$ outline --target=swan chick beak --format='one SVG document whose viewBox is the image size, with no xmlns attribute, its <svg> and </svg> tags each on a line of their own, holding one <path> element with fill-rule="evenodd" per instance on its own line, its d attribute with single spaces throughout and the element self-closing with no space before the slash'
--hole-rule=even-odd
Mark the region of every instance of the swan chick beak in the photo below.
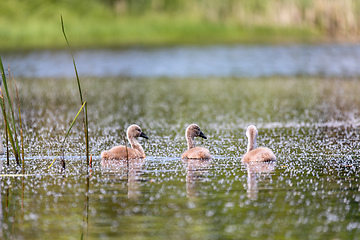
<svg viewBox="0 0 360 240">
<path fill-rule="evenodd" d="M 146 139 L 150 139 L 142 132 L 141 131 L 140 137 L 142 137 Z"/>
<path fill-rule="evenodd" d="M 207 137 L 200 131 L 199 137 L 203 137 L 201 138 L 207 139 Z"/>
</svg>

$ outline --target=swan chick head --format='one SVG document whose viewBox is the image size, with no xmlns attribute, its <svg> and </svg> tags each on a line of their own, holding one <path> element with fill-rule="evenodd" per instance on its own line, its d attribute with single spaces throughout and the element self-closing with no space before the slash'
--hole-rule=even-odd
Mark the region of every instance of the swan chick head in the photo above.
<svg viewBox="0 0 360 240">
<path fill-rule="evenodd" d="M 256 139 L 256 138 L 258 134 L 257 128 L 253 125 L 249 125 L 251 126 L 248 126 L 246 133 L 247 138 L 250 139 Z"/>
<path fill-rule="evenodd" d="M 127 130 L 127 137 L 130 138 L 142 137 L 148 139 L 148 137 L 144 134 L 139 126 L 135 124 L 132 124 L 134 125 L 129 126 Z"/>
<path fill-rule="evenodd" d="M 186 137 L 190 137 L 192 138 L 197 137 L 201 137 L 205 139 L 207 139 L 207 138 L 202 132 L 200 128 L 197 124 L 191 124 L 187 127 L 186 132 Z"/>
</svg>

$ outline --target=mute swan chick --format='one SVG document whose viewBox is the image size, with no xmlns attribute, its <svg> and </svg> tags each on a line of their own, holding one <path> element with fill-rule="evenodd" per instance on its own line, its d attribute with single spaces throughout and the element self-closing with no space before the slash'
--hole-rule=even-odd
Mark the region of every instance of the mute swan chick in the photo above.
<svg viewBox="0 0 360 240">
<path fill-rule="evenodd" d="M 247 129 L 246 134 L 248 141 L 247 153 L 243 156 L 242 160 L 243 162 L 258 161 L 275 161 L 276 157 L 273 153 L 269 148 L 262 147 L 256 148 L 256 139 L 258 132 L 255 126 L 254 125 L 250 125 Z"/>
<path fill-rule="evenodd" d="M 196 147 L 195 144 L 194 138 L 197 137 L 201 137 L 205 139 L 207 139 L 207 138 L 201 131 L 199 126 L 195 124 L 192 124 L 187 127 L 185 134 L 185 136 L 187 140 L 188 146 L 188 150 L 184 152 L 181 156 L 181 158 L 186 159 L 211 159 L 212 157 L 207 149 L 202 147 Z"/>
<path fill-rule="evenodd" d="M 127 130 L 127 137 L 131 145 L 131 148 L 122 145 L 116 146 L 107 151 L 102 151 L 101 156 L 102 160 L 106 160 L 115 159 L 119 160 L 130 159 L 145 158 L 146 156 L 144 151 L 142 147 L 137 140 L 136 137 L 142 137 L 148 139 L 148 137 L 144 134 L 139 126 L 134 124 L 134 125 L 129 126 Z"/>
</svg>

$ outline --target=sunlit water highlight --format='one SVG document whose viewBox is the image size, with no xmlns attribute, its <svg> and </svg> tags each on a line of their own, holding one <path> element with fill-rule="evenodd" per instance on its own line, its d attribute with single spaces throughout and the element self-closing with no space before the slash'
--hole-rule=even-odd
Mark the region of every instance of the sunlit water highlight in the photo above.
<svg viewBox="0 0 360 240">
<path fill-rule="evenodd" d="M 360 138 L 358 113 L 360 104 L 358 80 L 289 78 L 251 79 L 126 79 L 86 79 L 82 82 L 89 102 L 90 144 L 93 157 L 93 167 L 90 171 L 86 165 L 82 127 L 80 122 L 75 126 L 64 148 L 66 170 L 63 174 L 58 160 L 52 169 L 47 169 L 58 150 L 69 125 L 80 107 L 75 79 L 18 79 L 25 130 L 25 148 L 26 156 L 24 177 L 1 177 L 2 223 L 2 233 L 3 238 L 32 239 L 74 239 L 78 238 L 105 239 L 236 239 L 242 236 L 247 239 L 359 239 L 360 229 L 359 142 Z M 133 123 L 138 123 L 150 140 L 139 139 L 147 155 L 146 161 L 121 162 L 111 167 L 101 167 L 99 155 L 101 151 L 117 144 L 124 144 L 120 133 Z M 240 160 L 246 149 L 245 128 L 250 124 L 255 124 L 259 129 L 258 144 L 272 149 L 279 160 L 275 163 L 244 165 Z M 208 148 L 214 157 L 211 161 L 180 160 L 180 155 L 187 148 L 184 134 L 187 124 L 197 122 L 208 139 L 197 139 L 197 144 Z M 13 158 L 10 167 L 6 167 L 6 158 L 3 157 L 3 173 L 23 173 L 15 168 Z"/>
</svg>

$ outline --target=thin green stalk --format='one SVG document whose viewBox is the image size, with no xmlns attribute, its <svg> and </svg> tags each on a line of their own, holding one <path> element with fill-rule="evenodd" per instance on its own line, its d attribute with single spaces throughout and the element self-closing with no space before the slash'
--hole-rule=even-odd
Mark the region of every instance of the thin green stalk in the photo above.
<svg viewBox="0 0 360 240">
<path fill-rule="evenodd" d="M 4 115 L 4 120 L 5 130 L 6 128 L 5 133 L 6 148 L 7 162 L 7 167 L 9 167 L 9 140 L 7 128 L 7 120 L 5 116 Z M 4 100 L 2 95 L 2 91 L 0 96 L 2 104 L 1 104 L 3 109 L 1 110 L 4 112 L 6 112 Z M 0 90 L 1 92 L 1 87 Z"/>
<path fill-rule="evenodd" d="M 9 141 L 8 132 L 7 130 L 5 131 L 6 135 L 6 144 L 7 150 L 6 148 L 7 154 L 7 166 L 8 168 L 10 164 L 9 157 L 10 159 L 9 146 Z M 7 123 L 7 121 L 4 116 L 5 126 Z M 5 105 L 4 106 L 5 108 Z M 5 109 L 4 110 L 5 112 Z"/>
<path fill-rule="evenodd" d="M 84 128 L 85 134 L 86 147 L 87 159 L 87 166 L 89 166 L 89 145 L 88 130 L 88 124 L 87 109 L 87 103 L 85 106 L 85 124 Z"/>
<path fill-rule="evenodd" d="M 18 91 L 17 85 L 14 76 L 13 79 L 16 92 L 18 107 L 19 117 L 20 131 L 21 143 L 21 147 L 22 163 L 22 169 L 24 170 L 25 167 L 24 162 L 24 145 L 23 130 L 22 125 L 21 112 L 19 96 Z M 10 72 L 9 73 L 10 75 Z"/>
<path fill-rule="evenodd" d="M 75 61 L 72 50 L 68 41 L 65 31 L 63 19 L 61 14 L 61 19 L 62 31 L 67 44 L 70 51 L 70 53 L 72 57 L 74 68 L 77 80 L 80 96 L 81 103 L 83 104 L 83 100 L 81 88 L 79 77 Z"/>
<path fill-rule="evenodd" d="M 63 148 L 65 142 L 76 120 L 86 104 L 88 103 L 85 101 L 75 117 L 71 124 L 69 129 L 68 130 L 66 135 L 61 145 L 61 148 Z M 49 167 L 48 168 L 49 170 L 55 161 L 60 152 L 55 156 L 55 157 L 53 161 Z"/>
<path fill-rule="evenodd" d="M 8 64 L 8 69 L 7 69 L 8 71 L 9 81 L 10 95 L 11 105 L 10 105 L 12 117 L 14 124 L 15 122 L 15 113 L 14 115 L 15 110 L 13 109 L 15 109 L 13 97 L 13 93 L 11 77 L 10 77 L 11 75 L 9 66 Z M 14 130 L 14 138 L 17 140 L 18 139 L 17 134 L 16 130 L 15 132 Z M 18 153 L 20 158 L 20 148 L 18 148 Z"/>
<path fill-rule="evenodd" d="M 5 120 L 4 119 L 7 134 L 8 134 L 10 142 L 12 146 L 13 150 L 16 160 L 16 161 L 19 166 L 18 154 L 14 141 L 14 139 L 11 131 L 10 126 L 7 119 L 7 115 L 5 109 L 5 103 L 3 97 L 2 89 L 0 88 L 1 95 L 1 99 L 0 103 L 2 108 L 3 115 Z"/>
<path fill-rule="evenodd" d="M 3 83 L 10 110 L 12 116 L 12 120 L 14 135 L 14 136 L 18 135 L 16 133 L 15 119 L 14 116 L 14 112 L 12 106 L 8 89 L 7 84 L 6 78 L 2 61 L 1 56 L 0 59 L 0 67 Z M 16 137 L 14 139 L 9 124 L 7 120 L 7 128 L 9 132 L 10 140 L 13 146 L 13 150 L 15 155 L 16 161 L 17 164 L 20 165 L 19 158 L 19 151 L 20 149 L 18 141 Z M 6 117 L 6 115 L 5 111 L 3 111 L 4 117 Z M 5 105 L 5 100 L 4 102 L 0 101 L 2 105 L 4 103 Z M 3 93 L 1 91 L 1 93 L 3 97 Z"/>
<path fill-rule="evenodd" d="M 78 87 L 81 103 L 82 104 L 84 103 L 82 93 L 80 81 L 76 65 L 74 56 L 68 40 L 65 31 L 65 29 L 63 19 L 61 14 L 61 19 L 62 31 L 67 44 L 72 58 L 73 63 L 77 81 Z M 87 164 L 88 167 L 89 165 L 89 150 L 88 131 L 88 119 L 87 108 L 86 106 L 83 112 L 84 126 L 85 140 L 86 144 L 86 148 Z"/>
</svg>

